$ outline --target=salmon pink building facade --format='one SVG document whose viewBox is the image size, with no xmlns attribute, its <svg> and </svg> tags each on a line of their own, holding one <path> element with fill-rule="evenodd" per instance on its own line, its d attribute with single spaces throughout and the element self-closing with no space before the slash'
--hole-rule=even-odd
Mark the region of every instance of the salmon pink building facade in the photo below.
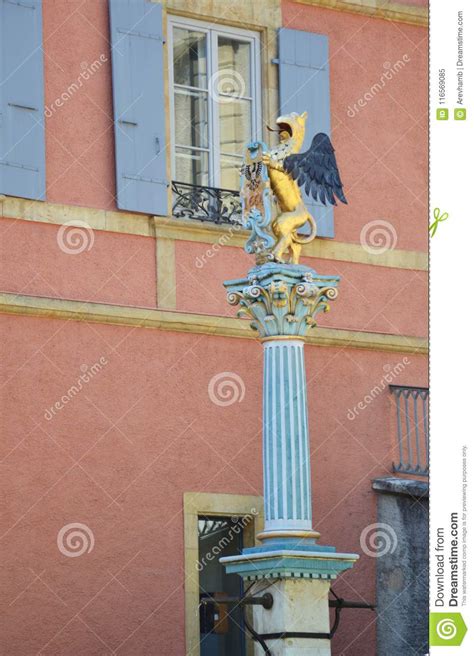
<svg viewBox="0 0 474 656">
<path fill-rule="evenodd" d="M 254 263 L 242 248 L 248 236 L 239 223 L 239 168 L 244 145 L 253 138 L 276 144 L 276 136 L 266 130 L 283 111 L 309 112 L 308 140 L 319 130 L 330 133 L 349 205 L 330 210 L 314 206 L 321 233 L 303 252 L 302 262 L 322 275 L 340 276 L 339 296 L 311 331 L 305 347 L 314 525 L 324 543 L 361 556 L 355 567 L 338 578 L 333 590 L 344 598 L 377 605 L 377 611 L 345 610 L 331 645 L 338 656 L 395 656 L 427 653 L 424 617 L 406 606 L 410 598 L 423 607 L 427 472 L 427 1 L 373 2 L 185 0 L 31 0 L 22 4 L 1 0 L 1 110 L 0 145 L 2 393 L 2 654 L 236 655 L 260 653 L 246 635 L 240 610 L 220 621 L 207 618 L 200 604 L 203 596 L 241 593 L 238 578 L 227 578 L 218 559 L 253 545 L 262 526 L 262 348 L 249 324 L 227 303 L 223 281 L 244 277 Z"/>
</svg>

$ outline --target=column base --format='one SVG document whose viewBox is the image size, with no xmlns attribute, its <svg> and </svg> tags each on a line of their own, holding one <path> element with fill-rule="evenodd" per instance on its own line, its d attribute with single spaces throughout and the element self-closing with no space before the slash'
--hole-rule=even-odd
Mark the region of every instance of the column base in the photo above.
<svg viewBox="0 0 474 656">
<path fill-rule="evenodd" d="M 277 541 L 282 542 L 292 541 L 298 544 L 315 544 L 320 537 L 320 533 L 311 529 L 309 530 L 288 529 L 286 530 L 282 529 L 268 530 L 266 529 L 257 535 L 257 539 L 261 541 L 271 540 L 273 542 Z"/>
</svg>

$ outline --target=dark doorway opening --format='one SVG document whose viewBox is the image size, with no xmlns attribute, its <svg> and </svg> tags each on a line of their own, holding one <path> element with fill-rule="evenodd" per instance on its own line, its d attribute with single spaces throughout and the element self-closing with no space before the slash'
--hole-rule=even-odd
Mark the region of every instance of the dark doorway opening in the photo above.
<svg viewBox="0 0 474 656">
<path fill-rule="evenodd" d="M 201 641 L 200 656 L 246 656 L 246 643 L 242 608 L 233 609 L 228 604 L 219 604 L 219 598 L 231 596 L 240 597 L 243 593 L 242 579 L 237 575 L 227 575 L 219 560 L 223 556 L 237 555 L 242 552 L 244 541 L 245 518 L 232 516 L 198 516 L 199 542 L 199 581 L 201 602 L 206 597 L 214 598 L 216 604 L 200 604 L 200 637 Z"/>
</svg>

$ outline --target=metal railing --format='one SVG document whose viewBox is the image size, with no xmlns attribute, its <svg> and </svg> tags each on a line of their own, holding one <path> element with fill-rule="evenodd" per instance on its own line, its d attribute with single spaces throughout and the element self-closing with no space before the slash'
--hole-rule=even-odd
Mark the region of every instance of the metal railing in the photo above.
<svg viewBox="0 0 474 656">
<path fill-rule="evenodd" d="M 172 190 L 173 198 L 172 213 L 174 217 L 191 219 L 219 224 L 235 225 L 241 223 L 241 204 L 239 191 L 200 186 L 182 182 L 172 181 Z"/>
<path fill-rule="evenodd" d="M 423 476 L 429 476 L 429 435 L 428 416 L 429 388 L 390 385 L 390 391 L 395 396 L 397 421 L 397 435 L 399 451 L 399 464 L 393 463 L 393 472 L 412 474 Z"/>
</svg>

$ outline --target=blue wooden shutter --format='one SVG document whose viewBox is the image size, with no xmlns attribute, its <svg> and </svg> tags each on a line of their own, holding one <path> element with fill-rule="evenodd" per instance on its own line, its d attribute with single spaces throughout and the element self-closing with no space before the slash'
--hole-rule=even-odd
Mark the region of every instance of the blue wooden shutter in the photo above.
<svg viewBox="0 0 474 656">
<path fill-rule="evenodd" d="M 0 0 L 0 193 L 32 199 L 44 200 L 45 196 L 44 85 L 42 39 L 42 9 L 41 0 Z"/>
<path fill-rule="evenodd" d="M 286 114 L 294 111 L 301 113 L 306 110 L 308 114 L 305 138 L 302 151 L 308 149 L 316 132 L 324 132 L 330 136 L 330 100 L 328 36 L 297 30 L 282 28 L 279 32 L 279 60 L 280 114 Z M 311 199 L 304 194 L 305 203 L 317 221 L 319 237 L 334 237 L 333 209 Z"/>
<path fill-rule="evenodd" d="M 160 4 L 144 0 L 109 0 L 111 35 L 113 84 L 117 202 L 119 209 L 162 215 L 168 214 L 167 191 L 165 105 L 164 89 L 162 8 Z"/>
</svg>

